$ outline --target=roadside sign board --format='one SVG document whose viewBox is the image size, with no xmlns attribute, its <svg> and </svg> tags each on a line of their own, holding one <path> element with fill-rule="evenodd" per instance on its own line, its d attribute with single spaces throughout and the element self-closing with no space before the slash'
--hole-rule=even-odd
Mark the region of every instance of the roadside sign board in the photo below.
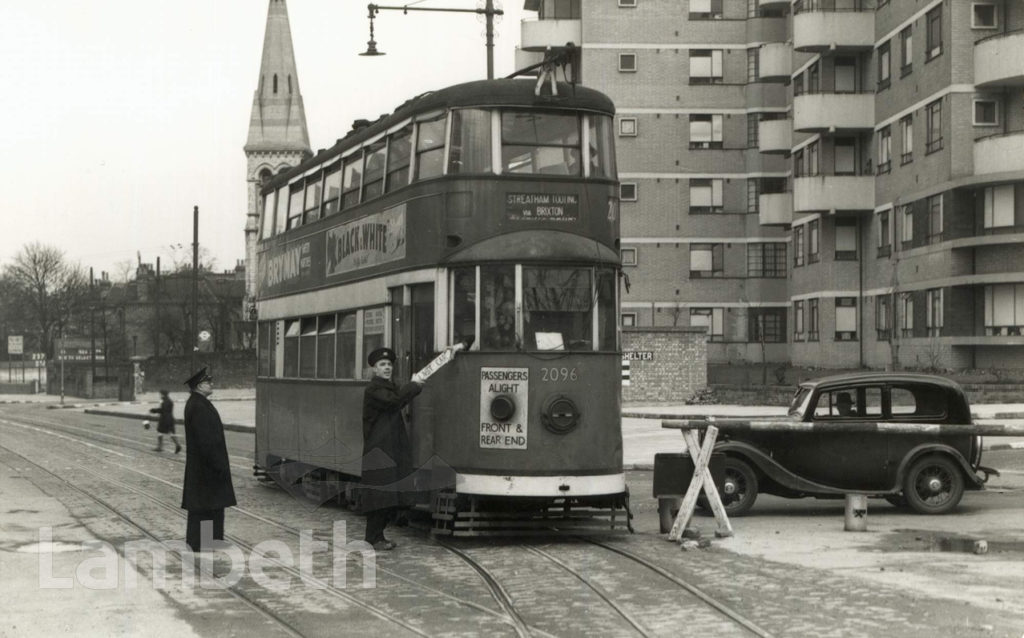
<svg viewBox="0 0 1024 638">
<path fill-rule="evenodd" d="M 24 337 L 21 335 L 8 335 L 8 354 L 23 354 L 24 350 Z"/>
</svg>

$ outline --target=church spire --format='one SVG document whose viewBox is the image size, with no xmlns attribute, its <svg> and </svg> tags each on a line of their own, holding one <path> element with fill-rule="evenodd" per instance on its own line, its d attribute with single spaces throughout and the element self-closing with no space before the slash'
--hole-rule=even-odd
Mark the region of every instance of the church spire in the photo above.
<svg viewBox="0 0 1024 638">
<path fill-rule="evenodd" d="M 290 31 L 286 0 L 269 0 L 269 5 L 259 80 L 254 97 L 247 142 L 244 150 L 248 152 L 271 151 L 297 151 L 311 154 L 303 103 L 300 91 Z"/>
</svg>

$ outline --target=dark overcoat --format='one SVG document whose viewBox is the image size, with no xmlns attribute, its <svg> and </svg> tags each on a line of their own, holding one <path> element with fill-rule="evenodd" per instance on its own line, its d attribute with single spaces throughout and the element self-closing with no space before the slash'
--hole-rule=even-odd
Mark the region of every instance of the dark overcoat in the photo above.
<svg viewBox="0 0 1024 638">
<path fill-rule="evenodd" d="M 173 434 L 175 430 L 175 422 L 173 414 L 173 403 L 168 396 L 164 396 L 159 407 L 151 409 L 150 412 L 159 414 L 157 432 L 163 434 Z"/>
<path fill-rule="evenodd" d="M 186 441 L 186 457 L 182 503 L 181 507 L 187 510 L 216 510 L 236 505 L 222 421 L 217 410 L 207 398 L 198 392 L 192 392 L 184 408 L 184 422 Z"/>
<path fill-rule="evenodd" d="M 421 385 L 410 382 L 400 387 L 391 381 L 380 377 L 373 377 L 364 393 L 363 410 L 363 436 L 364 440 L 360 496 L 362 511 L 370 511 L 390 507 L 408 506 L 411 502 L 409 479 L 412 469 L 411 449 L 402 410 L 422 389 Z"/>
</svg>

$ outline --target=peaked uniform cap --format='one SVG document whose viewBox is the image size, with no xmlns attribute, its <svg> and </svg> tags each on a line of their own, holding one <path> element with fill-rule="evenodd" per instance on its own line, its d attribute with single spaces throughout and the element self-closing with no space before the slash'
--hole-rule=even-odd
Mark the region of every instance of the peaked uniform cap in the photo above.
<svg viewBox="0 0 1024 638">
<path fill-rule="evenodd" d="M 374 349 L 368 356 L 368 363 L 372 368 L 379 360 L 387 359 L 393 363 L 397 360 L 395 353 L 392 349 L 385 347 Z"/>
<path fill-rule="evenodd" d="M 207 379 L 212 379 L 207 372 L 207 367 L 203 367 L 202 369 L 197 372 L 184 383 L 190 388 L 195 388 L 198 384 Z"/>
</svg>

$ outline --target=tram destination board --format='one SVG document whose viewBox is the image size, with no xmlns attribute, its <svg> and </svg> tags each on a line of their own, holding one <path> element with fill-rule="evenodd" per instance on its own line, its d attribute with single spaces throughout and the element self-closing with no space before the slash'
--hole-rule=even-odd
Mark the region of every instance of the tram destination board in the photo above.
<svg viewBox="0 0 1024 638">
<path fill-rule="evenodd" d="M 528 220 L 545 220 L 567 222 L 577 221 L 579 217 L 579 199 L 576 193 L 513 193 L 506 194 L 506 215 L 509 220 L 517 221 Z"/>
</svg>

